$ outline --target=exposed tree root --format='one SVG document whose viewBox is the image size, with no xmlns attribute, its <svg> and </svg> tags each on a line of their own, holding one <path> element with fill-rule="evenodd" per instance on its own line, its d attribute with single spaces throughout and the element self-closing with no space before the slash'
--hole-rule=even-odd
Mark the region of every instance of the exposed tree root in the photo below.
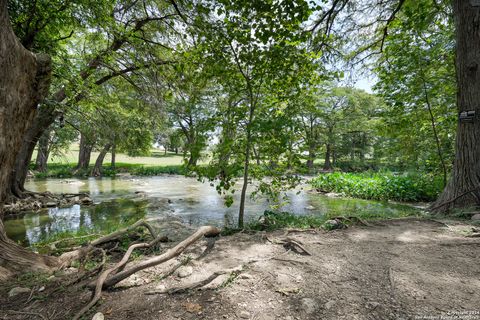
<svg viewBox="0 0 480 320">
<path fill-rule="evenodd" d="M 22 315 L 26 315 L 35 316 L 40 318 L 44 320 L 48 320 L 47 317 L 39 313 L 33 312 L 19 311 L 11 310 L 7 310 L 7 313 L 17 314 Z"/>
<path fill-rule="evenodd" d="M 133 224 L 127 227 L 111 233 L 107 235 L 94 240 L 84 247 L 79 248 L 75 250 L 64 253 L 59 258 L 62 264 L 62 267 L 69 266 L 74 261 L 82 260 L 90 251 L 94 250 L 97 246 L 113 241 L 120 239 L 123 236 L 135 230 L 140 227 L 145 227 L 149 232 L 154 239 L 156 239 L 156 234 L 152 226 L 147 222 L 155 219 L 149 220 L 140 220 Z M 161 240 L 165 241 L 167 239 L 165 237 L 161 237 L 160 241 Z"/>
<path fill-rule="evenodd" d="M 267 237 L 266 239 L 270 242 L 274 244 L 278 244 L 283 245 L 285 249 L 290 250 L 301 255 L 307 255 L 311 256 L 312 255 L 303 245 L 299 240 L 293 239 L 289 237 L 288 237 L 284 239 L 270 239 Z"/>
<path fill-rule="evenodd" d="M 437 204 L 432 207 L 428 208 L 429 211 L 433 213 L 438 213 L 436 214 L 447 212 L 450 208 L 450 204 L 452 204 L 456 201 L 461 198 L 477 191 L 480 189 L 480 186 L 478 186 L 474 188 L 464 192 L 456 196 L 449 200 L 443 202 L 439 204 L 435 203 L 433 204 Z M 445 208 L 441 210 L 440 211 L 441 208 Z"/>
<path fill-rule="evenodd" d="M 191 290 L 197 289 L 205 286 L 213 281 L 221 275 L 228 273 L 227 269 L 222 271 L 219 271 L 215 272 L 211 275 L 205 279 L 188 285 L 172 288 L 164 290 L 157 290 L 149 291 L 145 293 L 146 295 L 161 294 L 178 294 L 187 292 Z"/>
<path fill-rule="evenodd" d="M 210 226 L 204 226 L 199 228 L 196 232 L 163 254 L 152 258 L 138 264 L 127 270 L 121 271 L 127 263 L 130 256 L 135 249 L 140 248 L 147 248 L 155 246 L 165 238 L 162 236 L 157 237 L 149 243 L 140 243 L 131 245 L 121 260 L 114 266 L 102 272 L 95 282 L 95 289 L 93 297 L 91 301 L 75 315 L 73 319 L 77 320 L 99 301 L 102 293 L 102 289 L 110 287 L 133 274 L 144 269 L 163 263 L 181 254 L 189 246 L 204 236 L 217 236 L 220 232 L 217 228 Z M 124 234 L 130 230 L 140 226 L 145 226 L 145 221 L 142 220 L 127 228 L 120 230 L 105 237 L 101 238 L 99 243 L 104 243 L 106 238 L 109 242 L 120 234 Z M 117 272 L 119 272 L 109 278 L 110 274 Z M 153 229 L 147 227 L 153 235 Z"/>
<path fill-rule="evenodd" d="M 218 236 L 220 232 L 216 227 L 210 226 L 201 226 L 197 231 L 174 247 L 170 249 L 162 255 L 151 258 L 140 263 L 136 265 L 131 268 L 124 271 L 116 274 L 110 278 L 106 280 L 103 287 L 106 288 L 110 287 L 127 278 L 133 274 L 144 269 L 161 264 L 179 255 L 188 247 L 203 237 L 209 237 Z"/>
</svg>

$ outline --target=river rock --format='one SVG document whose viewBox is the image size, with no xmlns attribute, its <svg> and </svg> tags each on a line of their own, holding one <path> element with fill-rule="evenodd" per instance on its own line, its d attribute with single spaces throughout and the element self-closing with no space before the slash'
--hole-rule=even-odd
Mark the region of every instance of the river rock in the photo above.
<svg viewBox="0 0 480 320">
<path fill-rule="evenodd" d="M 476 221 L 480 221 L 480 213 L 478 213 L 474 215 L 471 217 L 471 220 Z"/>
<path fill-rule="evenodd" d="M 10 298 L 14 297 L 20 294 L 29 293 L 31 293 L 31 289 L 23 287 L 14 287 L 9 291 L 8 296 Z"/>
<path fill-rule="evenodd" d="M 57 203 L 55 202 L 48 202 L 44 205 L 47 207 L 56 207 L 57 205 Z"/>
<path fill-rule="evenodd" d="M 331 230 L 340 229 L 344 227 L 344 226 L 340 221 L 333 219 L 331 220 L 327 220 L 324 224 L 324 226 L 327 228 L 325 229 Z"/>
<path fill-rule="evenodd" d="M 329 310 L 330 309 L 335 305 L 335 301 L 331 300 L 325 303 L 325 309 Z"/>
<path fill-rule="evenodd" d="M 89 197 L 84 197 L 81 199 L 81 203 L 87 205 L 85 204 L 89 204 L 93 203 L 92 199 Z"/>
<path fill-rule="evenodd" d="M 315 313 L 316 310 L 318 305 L 316 301 L 314 299 L 310 298 L 304 298 L 302 299 L 301 300 L 302 308 L 307 314 L 311 314 Z"/>
<path fill-rule="evenodd" d="M 238 314 L 238 317 L 244 319 L 249 319 L 251 316 L 249 312 L 244 310 L 242 312 L 241 310 Z"/>
<path fill-rule="evenodd" d="M 96 313 L 93 317 L 92 320 L 103 320 L 105 319 L 104 315 L 100 312 Z"/>
<path fill-rule="evenodd" d="M 307 210 L 314 210 L 315 208 L 315 207 L 311 205 L 304 208 Z"/>
<path fill-rule="evenodd" d="M 189 276 L 193 273 L 193 268 L 190 266 L 185 266 L 178 269 L 177 276 L 181 278 L 185 278 Z"/>
</svg>

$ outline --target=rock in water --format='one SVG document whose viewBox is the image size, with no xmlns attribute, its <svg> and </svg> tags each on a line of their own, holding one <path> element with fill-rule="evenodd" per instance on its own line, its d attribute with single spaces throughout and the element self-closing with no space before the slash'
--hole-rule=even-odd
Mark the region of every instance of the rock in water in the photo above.
<svg viewBox="0 0 480 320">
<path fill-rule="evenodd" d="M 29 293 L 31 292 L 31 289 L 22 287 L 14 287 L 9 291 L 8 296 L 10 298 L 14 297 L 20 294 Z"/>
<path fill-rule="evenodd" d="M 104 315 L 100 312 L 96 313 L 93 317 L 92 320 L 104 320 Z"/>
<path fill-rule="evenodd" d="M 480 213 L 478 213 L 474 215 L 471 217 L 471 220 L 476 221 L 480 221 Z"/>
<path fill-rule="evenodd" d="M 92 204 L 93 202 L 91 198 L 87 197 L 84 197 L 81 199 L 81 203 L 85 205 Z"/>
</svg>

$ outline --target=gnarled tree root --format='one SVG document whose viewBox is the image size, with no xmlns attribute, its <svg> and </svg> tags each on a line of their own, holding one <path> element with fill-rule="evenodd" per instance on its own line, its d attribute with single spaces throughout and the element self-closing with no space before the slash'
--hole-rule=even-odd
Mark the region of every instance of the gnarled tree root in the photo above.
<svg viewBox="0 0 480 320">
<path fill-rule="evenodd" d="M 203 237 L 217 236 L 220 232 L 216 227 L 208 226 L 203 226 L 190 236 L 163 254 L 144 261 L 126 270 L 121 271 L 109 277 L 110 274 L 114 273 L 124 267 L 127 263 L 130 256 L 135 249 L 152 247 L 162 240 L 164 237 L 157 237 L 149 243 L 141 243 L 131 245 L 121 260 L 113 267 L 102 272 L 95 282 L 95 283 L 89 285 L 95 287 L 94 295 L 91 301 L 75 315 L 74 320 L 77 320 L 99 301 L 102 293 L 102 289 L 110 287 L 127 278 L 133 274 L 144 269 L 163 263 L 179 255 L 188 247 Z"/>
</svg>

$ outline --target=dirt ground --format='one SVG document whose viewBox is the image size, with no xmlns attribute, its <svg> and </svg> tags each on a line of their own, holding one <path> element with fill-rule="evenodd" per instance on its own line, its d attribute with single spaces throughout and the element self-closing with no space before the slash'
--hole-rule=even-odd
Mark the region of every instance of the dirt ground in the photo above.
<svg viewBox="0 0 480 320">
<path fill-rule="evenodd" d="M 457 222 L 442 223 L 430 220 L 400 219 L 386 221 L 370 222 L 371 226 L 358 226 L 336 231 L 285 232 L 238 234 L 218 239 L 211 251 L 202 256 L 207 243 L 204 239 L 187 250 L 177 260 L 146 270 L 123 281 L 114 290 L 104 291 L 102 302 L 83 319 L 91 319 L 96 312 L 102 312 L 106 319 L 124 320 L 137 319 L 145 320 L 156 319 L 359 319 L 480 319 L 480 238 L 465 237 L 462 232 L 473 227 Z M 91 299 L 89 291 L 77 286 L 50 295 L 48 291 L 66 279 L 55 278 L 44 291 L 33 294 L 27 293 L 8 299 L 8 286 L 0 289 L 0 319 L 68 319 Z M 202 280 L 221 270 L 228 271 L 200 290 L 190 290 L 185 293 L 146 295 L 151 290 L 162 291 Z M 302 255 L 276 242 L 287 237 L 297 241 L 312 255 Z M 180 262 L 189 261 L 165 279 L 161 279 L 165 272 Z"/>
</svg>

